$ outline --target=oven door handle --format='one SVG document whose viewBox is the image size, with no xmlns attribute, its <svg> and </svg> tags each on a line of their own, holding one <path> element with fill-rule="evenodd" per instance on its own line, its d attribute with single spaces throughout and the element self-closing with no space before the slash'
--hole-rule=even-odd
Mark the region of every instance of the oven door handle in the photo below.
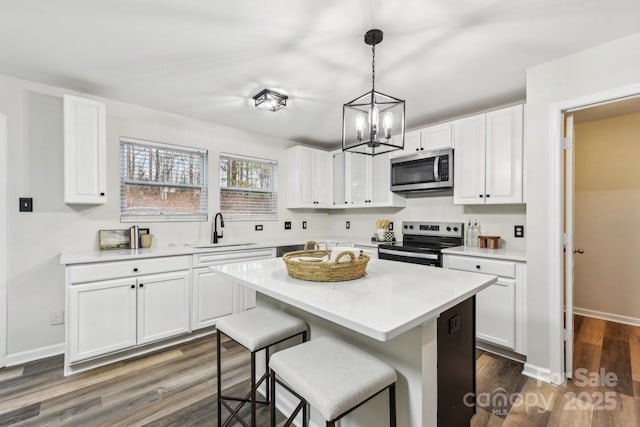
<svg viewBox="0 0 640 427">
<path fill-rule="evenodd" d="M 430 254 L 418 253 L 408 252 L 379 248 L 379 253 L 384 254 L 394 255 L 407 257 L 414 258 L 418 258 L 435 260 L 439 259 L 438 255 L 434 254 Z"/>
</svg>

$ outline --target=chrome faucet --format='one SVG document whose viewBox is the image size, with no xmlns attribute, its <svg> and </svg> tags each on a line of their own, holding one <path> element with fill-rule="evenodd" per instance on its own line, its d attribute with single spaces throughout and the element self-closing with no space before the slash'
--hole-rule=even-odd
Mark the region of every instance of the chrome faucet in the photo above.
<svg viewBox="0 0 640 427">
<path fill-rule="evenodd" d="M 223 234 L 222 229 L 218 235 L 217 222 L 218 217 L 220 217 L 220 228 L 224 228 L 224 222 L 222 214 L 219 211 L 214 217 L 214 222 L 212 230 L 212 243 L 218 243 L 218 239 L 222 239 L 223 238 Z"/>
</svg>

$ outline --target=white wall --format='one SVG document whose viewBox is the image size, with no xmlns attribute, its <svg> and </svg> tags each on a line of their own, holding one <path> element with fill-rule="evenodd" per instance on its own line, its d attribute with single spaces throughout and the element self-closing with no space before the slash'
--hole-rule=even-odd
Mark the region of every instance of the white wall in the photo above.
<svg viewBox="0 0 640 427">
<path fill-rule="evenodd" d="M 551 221 L 550 205 L 554 196 L 550 189 L 549 177 L 552 165 L 550 138 L 550 108 L 552 104 L 640 82 L 640 56 L 636 54 L 640 49 L 640 33 L 632 35 L 576 53 L 566 57 L 530 68 L 527 72 L 527 107 L 525 113 L 525 159 L 527 172 L 526 189 L 527 198 L 528 316 L 528 363 L 543 369 L 551 369 L 551 340 L 559 340 L 559 334 L 551 328 L 550 315 L 550 279 L 551 262 L 549 258 L 550 242 L 557 236 L 552 236 L 550 231 Z"/>
<path fill-rule="evenodd" d="M 575 309 L 596 311 L 603 315 L 626 317 L 640 323 L 640 287 L 636 284 L 640 273 L 640 232 L 640 217 L 640 169 L 637 164 L 640 154 L 640 114 L 628 114 L 622 116 L 575 124 L 575 223 L 575 247 L 584 249 L 584 254 L 575 256 L 574 273 Z"/>
<path fill-rule="evenodd" d="M 59 344 L 64 340 L 64 326 L 50 326 L 50 313 L 64 309 L 64 269 L 59 263 L 60 252 L 97 249 L 97 233 L 98 229 L 127 228 L 130 224 L 119 224 L 119 136 L 125 136 L 189 146 L 208 148 L 209 154 L 210 213 L 219 209 L 217 159 L 219 151 L 271 158 L 279 161 L 279 180 L 281 187 L 287 178 L 287 171 L 284 148 L 295 143 L 288 141 L 275 139 L 136 106 L 105 100 L 107 108 L 108 203 L 102 206 L 71 206 L 63 203 L 63 145 L 62 94 L 70 92 L 62 89 L 0 76 L 0 113 L 7 114 L 8 134 L 8 181 L 6 218 L 8 223 L 7 243 L 8 325 L 8 355 Z M 326 213 L 296 213 L 286 209 L 286 196 L 281 191 L 278 203 L 279 221 L 263 221 L 264 231 L 254 232 L 254 222 L 226 222 L 225 239 L 264 240 L 298 235 L 311 238 L 325 231 L 328 219 Z M 142 224 L 150 227 L 155 237 L 154 246 L 210 239 L 210 223 L 160 223 Z M 18 197 L 33 197 L 34 213 L 18 213 Z M 293 220 L 294 231 L 284 233 L 283 220 Z M 299 230 L 302 219 L 308 222 L 308 231 Z"/>
</svg>

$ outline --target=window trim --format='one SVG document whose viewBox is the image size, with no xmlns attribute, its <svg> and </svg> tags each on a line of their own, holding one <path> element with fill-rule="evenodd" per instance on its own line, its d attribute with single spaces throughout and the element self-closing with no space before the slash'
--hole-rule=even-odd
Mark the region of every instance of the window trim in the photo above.
<svg viewBox="0 0 640 427">
<path fill-rule="evenodd" d="M 129 137 L 121 136 L 119 140 L 120 196 L 120 223 L 127 223 L 150 222 L 208 222 L 209 200 L 208 163 L 208 150 L 194 147 L 190 147 Z M 124 177 L 122 150 L 123 144 L 136 144 L 149 147 L 159 148 L 191 154 L 197 153 L 203 156 L 201 176 L 202 174 L 202 186 L 177 184 L 168 186 L 164 184 L 145 181 L 140 182 L 133 180 L 125 182 Z M 147 214 L 127 214 L 122 212 L 123 204 L 123 192 L 125 184 L 139 184 L 152 187 L 191 188 L 201 190 L 201 197 L 205 198 L 201 201 L 201 205 L 204 205 L 204 212 L 196 213 L 169 213 Z"/>
<path fill-rule="evenodd" d="M 274 211 L 269 214 L 255 214 L 247 215 L 223 213 L 225 221 L 233 222 L 250 221 L 277 221 L 279 213 L 278 210 L 278 161 L 272 159 L 236 154 L 225 152 L 219 152 L 217 167 L 218 174 L 220 174 L 220 161 L 224 158 L 266 164 L 270 164 L 275 173 L 271 178 L 274 184 L 272 190 L 268 191 L 259 189 L 231 187 L 221 187 L 221 176 L 218 176 L 219 196 L 220 211 L 222 212 L 221 201 L 223 189 L 230 190 L 241 191 L 267 194 L 265 193 L 273 194 L 275 198 Z"/>
</svg>

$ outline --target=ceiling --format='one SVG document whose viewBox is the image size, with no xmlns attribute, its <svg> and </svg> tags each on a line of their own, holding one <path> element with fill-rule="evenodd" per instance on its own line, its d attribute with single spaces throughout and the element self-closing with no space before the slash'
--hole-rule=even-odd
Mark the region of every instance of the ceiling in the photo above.
<svg viewBox="0 0 640 427">
<path fill-rule="evenodd" d="M 640 31 L 640 2 L 636 0 L 285 0 L 235 0 L 230 2 L 189 0 L 4 0 L 0 1 L 0 73 L 273 136 L 327 147 L 338 145 L 341 139 L 342 104 L 370 90 L 371 49 L 362 42 L 364 33 L 373 27 L 384 31 L 384 40 L 376 49 L 376 89 L 406 100 L 406 124 L 410 128 L 524 99 L 526 68 L 609 40 Z M 251 97 L 266 86 L 289 94 L 289 107 L 276 113 L 253 108 Z"/>
</svg>

